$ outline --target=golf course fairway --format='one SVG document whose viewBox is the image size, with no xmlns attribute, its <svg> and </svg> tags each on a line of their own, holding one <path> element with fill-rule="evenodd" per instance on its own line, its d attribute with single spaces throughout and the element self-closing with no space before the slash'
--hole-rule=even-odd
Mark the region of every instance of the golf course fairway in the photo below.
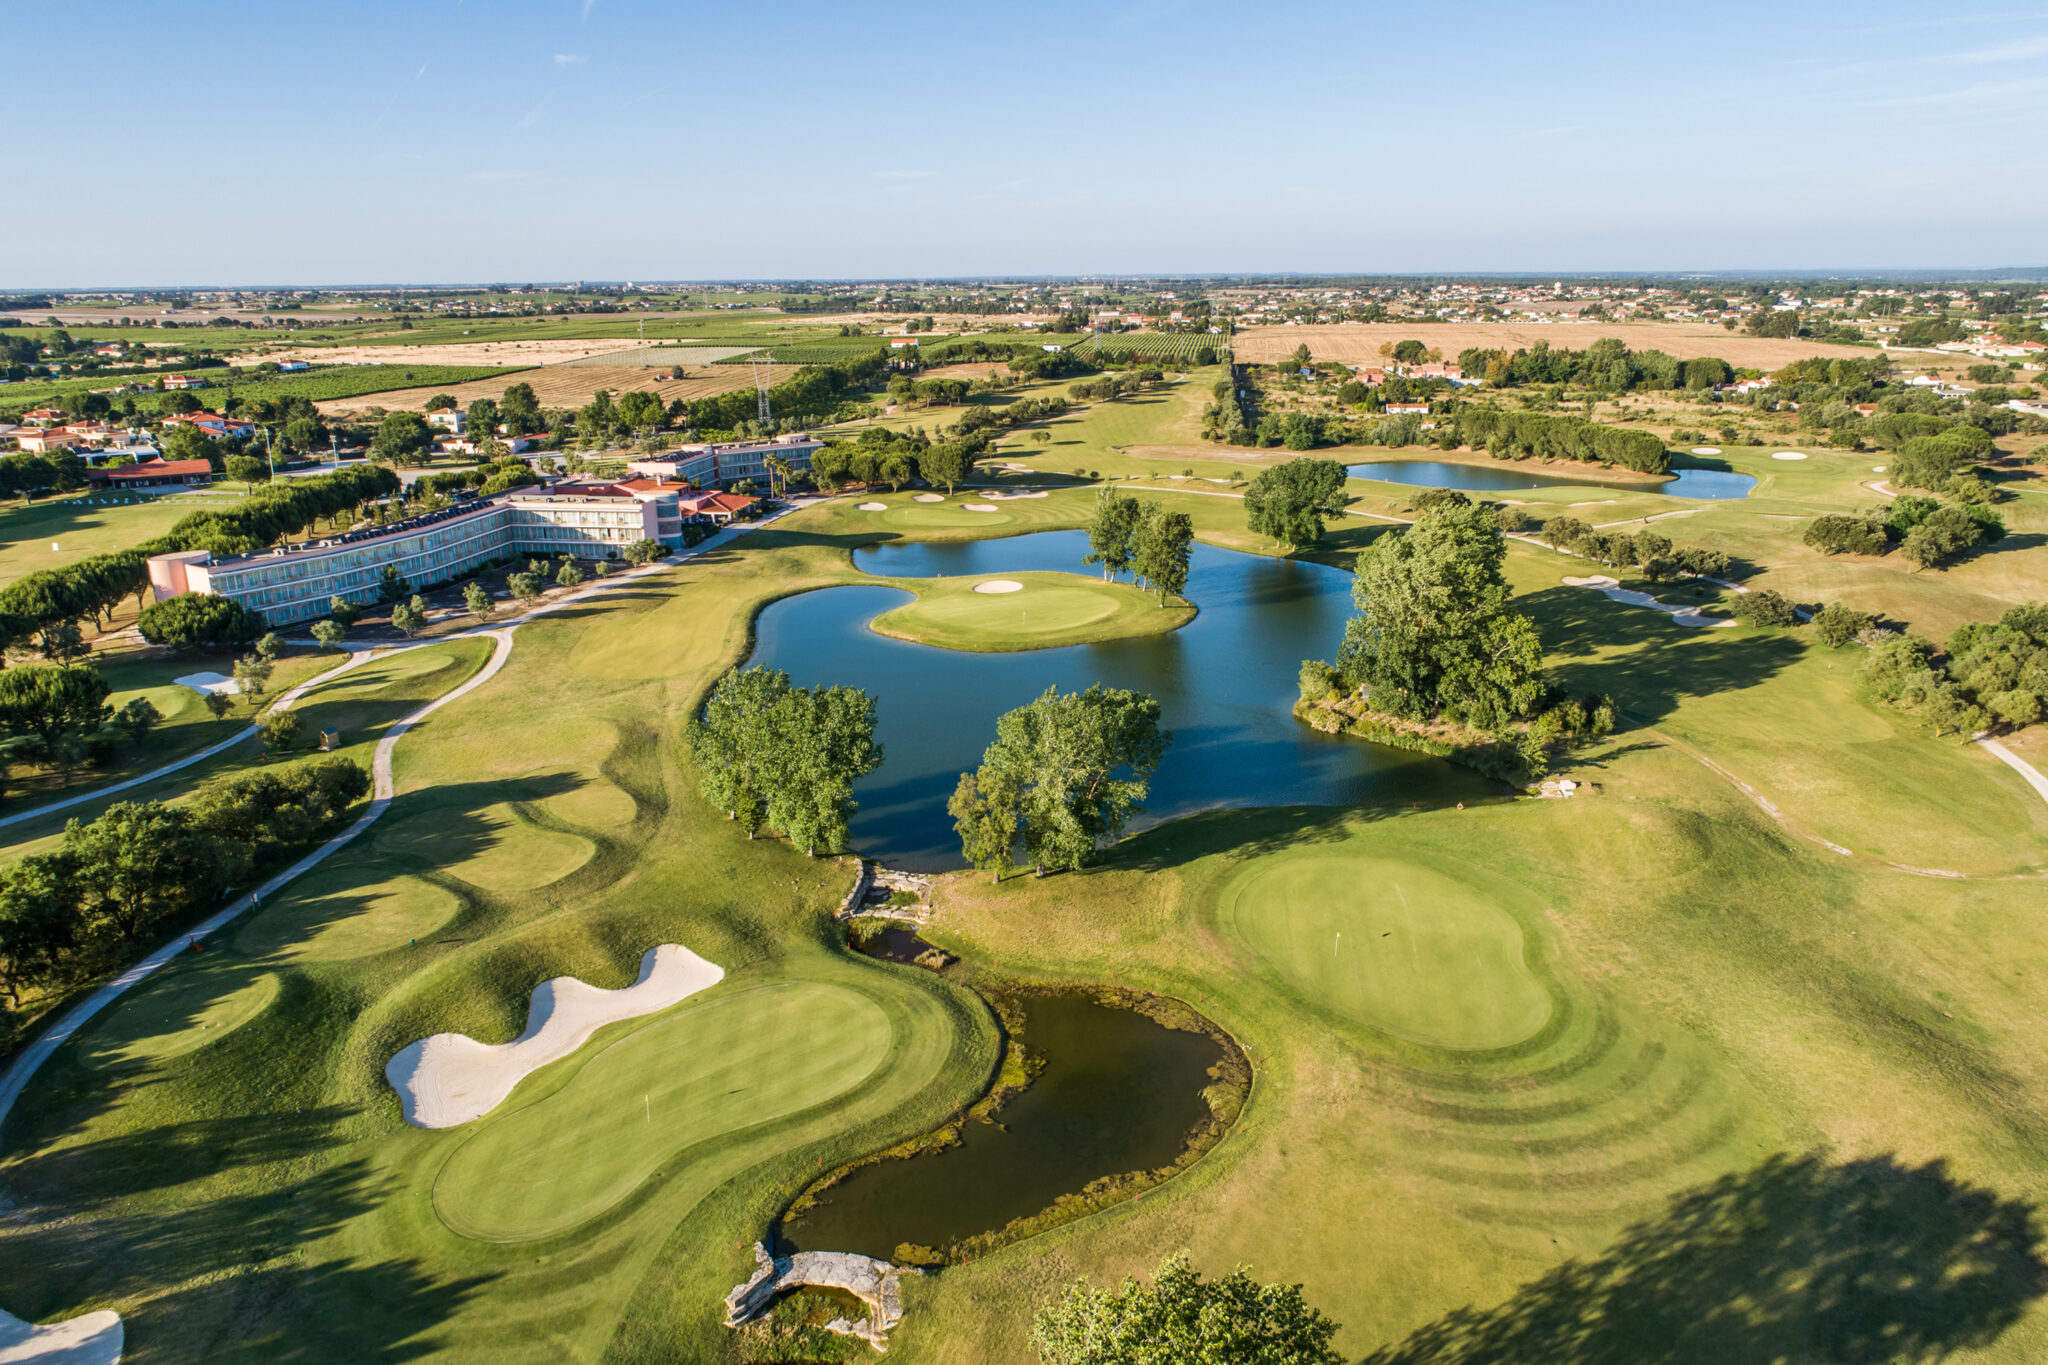
<svg viewBox="0 0 2048 1365">
<path fill-rule="evenodd" d="M 916 600 L 876 617 L 870 627 L 879 633 L 928 645 L 964 651 L 1005 652 L 1047 648 L 1166 633 L 1194 619 L 1195 609 L 1175 599 L 1163 606 L 1157 595 L 1131 584 L 1103 581 L 1066 573 L 1040 572 L 966 578 L 903 580 L 918 595 Z"/>
<path fill-rule="evenodd" d="M 484 1121 L 448 1162 L 434 1184 L 435 1207 L 445 1224 L 465 1236 L 488 1241 L 527 1240 L 564 1233 L 619 1203 L 662 1165 L 700 1143 L 829 1101 L 865 1081 L 889 1054 L 893 1032 L 884 1010 L 856 991 L 820 981 L 767 983 L 694 1001 L 590 1057 L 569 1083 L 540 1101 Z"/>
<path fill-rule="evenodd" d="M 1551 1016 L 1551 997 L 1525 963 L 1523 933 L 1514 919 L 1475 888 L 1418 863 L 1370 858 L 1311 854 L 1267 860 L 1225 895 L 1226 913 L 1240 934 L 1261 957 L 1317 1004 L 1410 1041 L 1447 1048 L 1478 1049 L 1507 1047 L 1534 1034 Z"/>
</svg>

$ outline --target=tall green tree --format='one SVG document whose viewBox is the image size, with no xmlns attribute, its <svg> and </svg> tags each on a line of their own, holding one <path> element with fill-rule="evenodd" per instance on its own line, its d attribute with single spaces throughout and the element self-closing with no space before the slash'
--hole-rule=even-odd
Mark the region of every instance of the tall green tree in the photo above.
<svg viewBox="0 0 2048 1365">
<path fill-rule="evenodd" d="M 1385 532 L 1357 557 L 1353 594 L 1358 613 L 1349 624 L 1337 665 L 1352 685 L 1366 687 L 1374 709 L 1411 720 L 1444 716 L 1494 730 L 1531 714 L 1544 696 L 1540 643 L 1532 621 L 1508 608 L 1508 588 L 1502 570 L 1506 543 L 1492 512 L 1483 506 L 1442 506 L 1409 526 Z"/>
<path fill-rule="evenodd" d="M 134 939 L 149 927 L 214 899 L 241 869 L 236 850 L 198 828 L 188 810 L 159 803 L 118 802 L 89 824 L 73 818 L 66 826 L 61 851 L 73 860 L 89 912 L 110 922 L 125 939 Z"/>
<path fill-rule="evenodd" d="M 62 853 L 28 855 L 0 870 L 0 983 L 7 990 L 11 1005 L 19 1007 L 21 991 L 49 986 L 60 970 L 66 954 L 80 939 L 79 904 L 80 894 L 74 860 Z"/>
<path fill-rule="evenodd" d="M 688 736 L 706 798 L 746 827 L 750 839 L 765 822 L 811 854 L 838 851 L 844 844 L 852 811 L 851 784 L 882 763 L 882 747 L 875 742 L 875 701 L 862 690 L 844 687 L 795 688 L 783 672 L 759 667 L 729 672 L 714 688 L 701 716 L 691 724 Z"/>
<path fill-rule="evenodd" d="M 1105 486 L 1099 493 L 1088 531 L 1091 549 L 1083 562 L 1102 565 L 1106 579 L 1114 580 L 1131 565 L 1145 511 L 1136 497 Z"/>
<path fill-rule="evenodd" d="M 527 435 L 540 431 L 542 426 L 540 409 L 537 398 L 530 384 L 522 381 L 507 387 L 498 403 L 497 423 L 505 426 L 510 434 L 516 436 Z"/>
<path fill-rule="evenodd" d="M 1116 1290 L 1099 1290 L 1079 1281 L 1060 1299 L 1037 1312 L 1030 1337 L 1047 1365 L 1342 1365 L 1343 1358 L 1329 1346 L 1340 1326 L 1307 1303 L 1300 1285 L 1261 1284 L 1241 1265 L 1223 1278 L 1205 1283 L 1182 1252 L 1163 1261 L 1149 1286 L 1127 1277 Z"/>
<path fill-rule="evenodd" d="M 111 687 L 97 669 L 85 664 L 32 665 L 0 671 L 0 734 L 35 736 L 45 754 L 57 754 L 66 744 L 98 731 L 113 715 L 106 701 Z"/>
<path fill-rule="evenodd" d="M 962 773 L 948 804 L 948 813 L 954 817 L 956 831 L 961 838 L 963 854 L 974 867 L 992 870 L 994 882 L 998 885 L 1012 864 L 1012 853 L 1019 827 L 1016 792 L 999 788 L 983 790 L 976 774 Z"/>
<path fill-rule="evenodd" d="M 1148 504 L 1138 531 L 1132 565 L 1135 576 L 1142 579 L 1158 592 L 1162 606 L 1169 595 L 1182 595 L 1188 579 L 1194 535 L 1191 516 L 1186 512 L 1169 510 L 1158 504 Z"/>
<path fill-rule="evenodd" d="M 379 424 L 369 448 L 370 458 L 385 460 L 400 466 L 425 463 L 432 449 L 433 431 L 417 413 L 395 412 L 386 415 Z"/>
<path fill-rule="evenodd" d="M 1250 530 L 1279 542 L 1293 552 L 1317 546 L 1323 537 L 1326 517 L 1340 513 L 1344 504 L 1345 467 L 1336 461 L 1317 458 L 1293 459 L 1262 471 L 1252 482 L 1244 495 Z"/>
<path fill-rule="evenodd" d="M 1104 841 L 1117 839 L 1149 790 L 1149 781 L 1172 738 L 1159 728 L 1160 704 L 1148 694 L 1096 685 L 1080 693 L 1061 694 L 1056 686 L 997 720 L 997 738 L 986 751 L 974 781 L 979 792 L 1013 801 L 1028 857 L 1037 872 L 1084 867 Z"/>
</svg>

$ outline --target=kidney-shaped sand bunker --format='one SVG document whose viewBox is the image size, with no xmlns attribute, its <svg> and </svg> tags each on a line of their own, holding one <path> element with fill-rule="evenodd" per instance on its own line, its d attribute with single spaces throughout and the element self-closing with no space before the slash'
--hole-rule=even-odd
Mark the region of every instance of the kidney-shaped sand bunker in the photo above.
<svg viewBox="0 0 2048 1365">
<path fill-rule="evenodd" d="M 886 1060 L 893 1039 L 884 1010 L 859 992 L 824 983 L 794 980 L 700 998 L 598 1052 L 563 1088 L 525 1107 L 505 1110 L 482 1121 L 442 1169 L 434 1184 L 434 1206 L 446 1225 L 464 1236 L 491 1241 L 522 1241 L 566 1232 L 617 1204 L 686 1149 L 738 1130 L 797 1113 L 852 1091 Z"/>
<path fill-rule="evenodd" d="M 1340 1014 L 1412 1041 L 1460 1050 L 1504 1047 L 1528 1038 L 1549 1020 L 1552 1004 L 1548 991 L 1527 964 L 1522 927 L 1486 893 L 1449 875 L 1406 861 L 1311 855 L 1278 857 L 1241 880 L 1225 901 L 1229 921 L 1257 953 L 1305 996 Z"/>
</svg>

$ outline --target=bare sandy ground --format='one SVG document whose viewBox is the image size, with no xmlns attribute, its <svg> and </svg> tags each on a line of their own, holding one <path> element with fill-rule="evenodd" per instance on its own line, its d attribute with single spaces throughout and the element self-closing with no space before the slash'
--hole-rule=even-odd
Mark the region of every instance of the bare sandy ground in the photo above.
<svg viewBox="0 0 2048 1365">
<path fill-rule="evenodd" d="M 1714 325 L 1561 321 L 1548 325 L 1529 323 L 1398 323 L 1343 325 L 1250 327 L 1229 339 L 1239 361 L 1267 363 L 1290 356 L 1298 345 L 1307 344 L 1313 357 L 1355 366 L 1383 364 L 1378 347 L 1411 338 L 1442 351 L 1448 363 L 1467 347 L 1523 349 L 1543 342 L 1554 348 L 1582 350 L 1601 337 L 1618 338 L 1633 350 L 1661 350 L 1682 359 L 1713 356 L 1739 367 L 1777 368 L 1796 360 L 1816 356 L 1868 358 L 1879 353 L 1870 349 L 1794 339 L 1757 338 Z"/>
<path fill-rule="evenodd" d="M 118 1365 L 123 1353 L 125 1332 L 119 1315 L 111 1310 L 100 1310 L 46 1326 L 33 1325 L 0 1310 L 0 1365 L 94 1365 Z"/>
<path fill-rule="evenodd" d="M 1604 575 L 1586 577 L 1565 576 L 1562 580 L 1566 585 L 1592 588 L 1615 602 L 1648 607 L 1669 614 L 1677 625 L 1696 628 L 1731 627 L 1736 623 L 1732 620 L 1708 617 L 1696 606 L 1668 604 L 1648 594 L 1621 588 L 1617 579 Z"/>
<path fill-rule="evenodd" d="M 231 363 L 242 366 L 296 359 L 319 364 L 353 364 L 538 366 L 633 349 L 639 344 L 634 338 L 509 340 L 419 345 L 282 346 L 260 354 L 252 352 L 234 358 Z"/>
<path fill-rule="evenodd" d="M 644 954 L 637 982 L 621 990 L 604 990 L 569 976 L 548 979 L 533 990 L 526 1030 L 511 1044 L 485 1045 L 464 1034 L 440 1033 L 407 1045 L 391 1059 L 384 1072 L 400 1097 L 406 1121 L 424 1128 L 448 1128 L 483 1117 L 511 1094 L 516 1085 L 535 1070 L 575 1053 L 600 1027 L 667 1008 L 723 980 L 723 969 L 677 944 L 662 944 Z"/>
</svg>

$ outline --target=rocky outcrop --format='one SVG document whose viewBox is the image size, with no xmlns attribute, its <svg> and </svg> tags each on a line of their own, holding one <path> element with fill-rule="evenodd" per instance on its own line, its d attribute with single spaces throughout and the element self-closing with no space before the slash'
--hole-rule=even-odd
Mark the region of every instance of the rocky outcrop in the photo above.
<svg viewBox="0 0 2048 1365">
<path fill-rule="evenodd" d="M 736 1327 L 765 1313 L 778 1293 L 804 1287 L 828 1288 L 848 1293 L 869 1305 L 870 1317 L 862 1323 L 840 1318 L 828 1323 L 826 1329 L 864 1340 L 879 1350 L 886 1350 L 886 1333 L 901 1321 L 903 1314 L 900 1293 L 901 1269 L 889 1263 L 853 1253 L 799 1252 L 785 1258 L 772 1257 L 762 1243 L 755 1243 L 756 1271 L 749 1280 L 735 1287 L 725 1300 L 727 1326 Z"/>
</svg>

